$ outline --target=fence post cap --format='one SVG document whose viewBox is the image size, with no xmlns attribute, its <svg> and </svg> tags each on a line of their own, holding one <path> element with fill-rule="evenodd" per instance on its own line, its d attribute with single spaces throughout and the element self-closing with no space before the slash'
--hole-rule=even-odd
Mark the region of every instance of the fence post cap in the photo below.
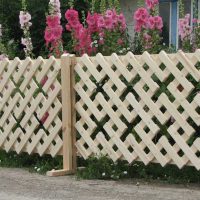
<svg viewBox="0 0 200 200">
<path fill-rule="evenodd" d="M 74 54 L 65 53 L 61 55 L 61 59 L 63 57 L 74 57 L 76 55 Z"/>
<path fill-rule="evenodd" d="M 69 56 L 71 54 L 65 53 L 61 55 L 61 58 L 64 58 Z"/>
</svg>

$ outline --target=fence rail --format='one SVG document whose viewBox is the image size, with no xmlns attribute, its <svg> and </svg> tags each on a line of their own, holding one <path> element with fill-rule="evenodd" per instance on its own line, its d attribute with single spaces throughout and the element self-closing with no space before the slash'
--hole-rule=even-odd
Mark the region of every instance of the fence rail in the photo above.
<svg viewBox="0 0 200 200">
<path fill-rule="evenodd" d="M 58 175 L 74 171 L 76 164 L 75 157 L 75 145 L 77 154 L 86 159 L 91 156 L 106 154 L 114 161 L 122 159 L 131 163 L 136 160 L 148 164 L 152 162 L 160 163 L 163 167 L 167 164 L 174 164 L 181 168 L 186 165 L 193 165 L 198 171 L 200 167 L 200 81 L 200 49 L 193 53 L 184 53 L 180 51 L 174 54 L 168 54 L 163 51 L 155 55 L 151 55 L 146 52 L 141 55 L 134 55 L 130 52 L 124 56 L 115 55 L 105 56 L 98 54 L 94 57 L 84 56 L 77 58 L 66 54 L 60 59 L 50 58 L 46 61 L 40 57 L 35 60 L 28 59 L 21 61 L 17 58 L 12 61 L 6 60 L 0 63 L 0 148 L 10 151 L 34 153 L 55 155 L 63 155 L 64 163 L 64 171 L 53 172 L 49 175 Z"/>
</svg>

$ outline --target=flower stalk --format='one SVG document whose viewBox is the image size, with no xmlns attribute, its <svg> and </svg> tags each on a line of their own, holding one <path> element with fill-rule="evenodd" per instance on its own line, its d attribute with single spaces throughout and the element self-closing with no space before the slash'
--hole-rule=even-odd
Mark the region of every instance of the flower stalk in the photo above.
<svg viewBox="0 0 200 200">
<path fill-rule="evenodd" d="M 32 25 L 31 20 L 31 16 L 29 12 L 27 11 L 27 7 L 26 0 L 22 0 L 22 11 L 20 11 L 19 18 L 20 25 L 22 30 L 23 30 L 23 37 L 21 39 L 21 43 L 24 47 L 25 56 L 28 57 L 33 57 L 34 55 L 32 51 L 33 51 L 33 46 L 30 32 L 30 28 Z"/>
<path fill-rule="evenodd" d="M 49 50 L 49 56 L 53 55 L 57 58 L 61 57 L 61 56 L 63 53 L 63 46 L 62 35 L 63 29 L 60 22 L 61 18 L 60 1 L 58 0 L 50 0 L 49 5 L 49 12 L 47 16 L 46 17 L 46 22 L 47 26 L 45 30 L 45 33 L 44 38 L 46 42 L 46 44 Z"/>
</svg>

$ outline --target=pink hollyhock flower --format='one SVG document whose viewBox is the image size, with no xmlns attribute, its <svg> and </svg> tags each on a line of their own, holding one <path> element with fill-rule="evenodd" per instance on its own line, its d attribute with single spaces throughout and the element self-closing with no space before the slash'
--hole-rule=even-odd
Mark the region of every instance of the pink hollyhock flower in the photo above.
<svg viewBox="0 0 200 200">
<path fill-rule="evenodd" d="M 105 28 L 111 30 L 113 29 L 113 23 L 111 18 L 106 18 L 105 21 Z"/>
<path fill-rule="evenodd" d="M 126 27 L 126 23 L 125 23 L 121 25 L 121 31 L 125 31 L 127 26 Z"/>
<path fill-rule="evenodd" d="M 100 38 L 104 38 L 105 34 L 104 32 L 100 32 L 99 35 Z"/>
<path fill-rule="evenodd" d="M 148 28 L 152 29 L 151 30 L 155 29 L 155 18 L 152 16 L 150 16 L 147 23 L 148 23 Z"/>
<path fill-rule="evenodd" d="M 20 11 L 20 13 L 19 18 L 21 27 L 24 27 L 25 25 L 25 24 L 29 23 L 30 19 L 31 21 L 31 16 L 28 12 Z"/>
<path fill-rule="evenodd" d="M 151 40 L 151 36 L 149 34 L 145 33 L 144 32 L 143 37 L 146 42 L 149 42 Z"/>
<path fill-rule="evenodd" d="M 99 31 L 98 30 L 98 21 L 99 15 L 96 13 L 95 12 L 92 16 L 88 11 L 88 13 L 86 21 L 88 25 L 88 27 L 91 33 Z"/>
<path fill-rule="evenodd" d="M 117 24 L 118 20 L 118 16 L 115 10 L 113 10 L 113 12 L 112 16 L 109 17 L 111 17 L 114 24 Z"/>
<path fill-rule="evenodd" d="M 98 29 L 99 28 L 104 28 L 105 24 L 105 21 L 103 16 L 99 16 L 97 22 Z"/>
<path fill-rule="evenodd" d="M 24 37 L 26 37 L 21 40 L 22 44 L 26 47 L 24 47 L 24 51 L 26 56 L 30 56 L 34 55 L 32 53 L 33 47 L 32 43 L 31 38 L 26 35 L 30 35 L 30 26 L 33 24 L 29 21 L 31 20 L 31 15 L 26 11 L 20 11 L 19 18 L 19 23 L 20 21 L 21 28 L 23 31 Z"/>
<path fill-rule="evenodd" d="M 76 39 L 79 40 L 80 34 L 80 32 L 84 31 L 84 28 L 82 24 L 77 25 L 76 27 L 72 27 L 72 31 Z"/>
<path fill-rule="evenodd" d="M 189 22 L 190 20 L 186 18 L 184 20 L 183 18 L 182 25 L 185 26 L 189 25 Z"/>
<path fill-rule="evenodd" d="M 50 3 L 53 8 L 52 11 L 50 8 L 50 15 L 56 15 L 60 18 L 58 19 L 61 19 L 61 15 L 60 4 L 60 0 L 50 0 L 49 5 Z"/>
<path fill-rule="evenodd" d="M 156 16 L 154 17 L 155 27 L 159 30 L 161 30 L 163 27 L 163 21 L 161 17 L 160 16 Z"/>
<path fill-rule="evenodd" d="M 125 17 L 123 13 L 120 13 L 118 16 L 118 21 L 121 25 L 121 29 L 123 32 L 126 28 L 126 21 Z"/>
<path fill-rule="evenodd" d="M 79 31 L 79 35 L 80 45 L 84 47 L 87 43 L 91 44 L 90 35 L 88 34 L 88 30 L 84 28 L 83 28 Z"/>
<path fill-rule="evenodd" d="M 137 10 L 134 14 L 134 20 L 136 21 L 140 20 L 141 16 L 141 11 Z"/>
<path fill-rule="evenodd" d="M 137 33 L 141 32 L 141 26 L 138 24 L 136 24 L 134 28 L 134 29 Z"/>
<path fill-rule="evenodd" d="M 112 10 L 107 10 L 105 14 L 105 17 L 112 18 L 114 13 L 113 12 Z"/>
<path fill-rule="evenodd" d="M 125 23 L 126 25 L 126 22 L 125 17 L 123 13 L 120 13 L 118 16 L 118 21 L 123 24 Z"/>
<path fill-rule="evenodd" d="M 72 31 L 72 29 L 70 25 L 68 24 L 67 23 L 65 27 L 67 31 Z"/>
<path fill-rule="evenodd" d="M 85 29 L 82 25 L 82 28 L 81 28 L 75 32 L 75 37 L 77 41 L 77 45 L 76 43 L 74 50 L 75 48 L 75 51 L 79 52 L 81 55 L 85 53 L 91 54 L 92 50 L 92 49 L 91 45 L 92 41 L 91 37 L 90 32 L 86 27 Z"/>
<path fill-rule="evenodd" d="M 190 25 L 190 15 L 188 14 L 183 18 L 179 19 L 178 26 L 178 32 L 180 37 L 182 41 L 189 38 L 190 39 L 192 31 L 192 27 Z"/>
<path fill-rule="evenodd" d="M 54 39 L 53 35 L 50 29 L 48 27 L 45 29 L 45 33 L 44 37 L 47 44 L 53 41 Z"/>
<path fill-rule="evenodd" d="M 192 23 L 197 23 L 198 21 L 197 17 L 196 19 L 195 17 L 192 21 Z"/>
<path fill-rule="evenodd" d="M 107 34 L 105 34 L 105 33 L 113 31 L 119 31 L 125 30 L 126 26 L 126 23 L 125 18 L 123 14 L 117 15 L 116 11 L 114 10 L 107 10 L 105 14 L 104 15 L 96 13 L 92 14 L 88 13 L 86 20 L 87 23 L 87 27 L 83 27 L 79 20 L 77 11 L 74 14 L 73 19 L 69 20 L 68 19 L 68 23 L 65 28 L 71 32 L 74 42 L 74 50 L 80 54 L 87 53 L 89 54 L 94 53 L 98 50 L 98 45 L 103 45 L 105 42 Z M 70 14 L 75 12 L 71 10 L 70 12 L 66 12 L 66 18 L 70 18 Z M 95 38 L 95 42 L 91 41 Z M 95 37 L 98 36 L 98 38 Z"/>
<path fill-rule="evenodd" d="M 138 8 L 134 14 L 135 26 L 135 30 L 136 32 L 140 32 L 142 28 L 145 28 L 146 27 L 149 16 L 149 14 L 146 8 L 139 8 L 139 10 Z"/>
<path fill-rule="evenodd" d="M 78 30 L 82 27 L 82 24 L 78 21 L 74 21 L 76 20 L 72 21 L 70 21 L 72 22 L 68 24 L 73 28 L 73 29 Z"/>
<path fill-rule="evenodd" d="M 47 17 L 46 18 L 46 22 L 47 26 L 46 28 L 44 37 L 46 41 L 46 43 L 48 47 L 50 52 L 52 52 L 52 54 L 58 58 L 59 57 L 60 57 L 63 51 L 62 37 L 62 33 L 63 29 L 61 25 L 60 18 L 61 20 L 60 2 L 60 0 L 50 0 L 49 5 L 49 12 Z"/>
<path fill-rule="evenodd" d="M 184 22 L 183 24 L 184 19 L 179 19 L 178 28 L 179 26 L 179 31 L 181 31 L 182 32 L 184 28 Z"/>
<path fill-rule="evenodd" d="M 144 33 L 143 36 L 143 38 L 145 42 L 145 46 L 144 47 L 145 49 L 149 49 L 152 48 L 152 36 L 147 33 Z"/>
<path fill-rule="evenodd" d="M 144 21 L 148 19 L 149 15 L 149 14 L 146 8 L 141 8 L 137 9 L 137 10 L 134 14 L 134 19 L 137 21 L 141 20 Z"/>
<path fill-rule="evenodd" d="M 60 24 L 60 19 L 58 15 L 52 15 L 54 16 L 50 15 L 49 16 L 48 15 L 46 19 L 47 21 L 47 25 L 52 28 Z"/>
<path fill-rule="evenodd" d="M 89 25 L 94 26 L 92 25 L 96 25 L 96 13 L 93 15 L 92 16 L 90 12 L 89 11 L 87 17 L 86 21 L 88 24 Z"/>
<path fill-rule="evenodd" d="M 25 46 L 29 46 L 31 39 L 32 38 L 21 38 L 21 44 Z"/>
<path fill-rule="evenodd" d="M 79 20 L 79 16 L 77 11 L 73 9 L 68 9 L 65 14 L 65 18 L 67 19 L 70 24 L 72 23 L 70 22 L 78 21 Z"/>
<path fill-rule="evenodd" d="M 104 38 L 100 38 L 99 40 L 99 44 L 102 45 L 105 43 Z"/>
<path fill-rule="evenodd" d="M 157 0 L 146 0 L 145 2 L 148 9 L 153 10 L 154 10 L 155 6 L 159 4 L 159 1 Z"/>
<path fill-rule="evenodd" d="M 53 40 L 56 40 L 61 38 L 63 29 L 61 25 L 59 25 L 51 29 L 52 34 L 53 36 Z"/>
<path fill-rule="evenodd" d="M 122 39 L 120 37 L 117 42 L 120 46 L 121 45 L 124 43 Z"/>
<path fill-rule="evenodd" d="M 92 52 L 96 53 L 97 52 L 97 48 L 96 47 L 92 47 L 94 48 L 89 49 L 89 54 L 94 53 Z"/>
</svg>

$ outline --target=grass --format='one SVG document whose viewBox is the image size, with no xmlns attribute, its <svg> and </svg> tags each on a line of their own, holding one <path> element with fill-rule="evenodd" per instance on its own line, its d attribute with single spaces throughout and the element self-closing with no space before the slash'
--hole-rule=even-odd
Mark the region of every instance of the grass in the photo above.
<svg viewBox="0 0 200 200">
<path fill-rule="evenodd" d="M 18 156 L 15 152 L 7 153 L 4 151 L 0 150 L 0 167 L 17 168 L 25 168 L 29 170 L 31 172 L 36 172 L 41 174 L 45 174 L 48 171 L 54 169 L 61 169 L 62 167 L 62 157 L 60 156 L 53 158 L 50 156 L 46 155 L 42 157 L 40 157 L 36 154 L 32 155 L 31 156 L 26 153 L 23 153 L 19 155 Z"/>
<path fill-rule="evenodd" d="M 187 166 L 180 170 L 174 165 L 167 165 L 166 167 L 162 167 L 158 164 L 150 164 L 146 166 L 140 162 L 135 162 L 130 165 L 127 162 L 123 161 L 114 162 L 105 156 L 103 156 L 98 158 L 92 157 L 85 161 L 84 159 L 78 158 L 78 167 L 82 166 L 85 167 L 84 170 L 78 170 L 76 175 L 78 179 L 95 179 L 110 180 L 133 179 L 141 179 L 146 181 L 150 181 L 159 180 L 159 181 L 173 184 L 184 184 L 193 183 L 200 184 L 200 172 L 193 167 Z M 39 157 L 37 154 L 29 155 L 25 153 L 18 155 L 15 152 L 7 153 L 4 151 L 0 151 L 0 167 L 19 168 L 23 168 L 27 169 L 31 172 L 35 172 L 37 173 L 44 174 L 48 171 L 54 169 L 62 169 L 62 157 L 59 156 L 55 158 L 53 158 L 50 156 Z"/>
<path fill-rule="evenodd" d="M 132 178 L 135 179 L 142 179 L 146 181 L 158 180 L 163 182 L 177 184 L 195 183 L 200 184 L 200 172 L 193 167 L 187 166 L 180 170 L 174 165 L 167 165 L 166 167 L 162 167 L 158 164 L 150 164 L 146 166 L 140 162 L 135 162 L 130 165 L 123 161 L 119 161 L 115 163 L 106 157 L 99 158 L 91 158 L 85 161 L 84 165 L 86 166 L 85 170 L 78 171 L 77 175 L 79 178 L 88 179 L 128 179 Z"/>
</svg>

